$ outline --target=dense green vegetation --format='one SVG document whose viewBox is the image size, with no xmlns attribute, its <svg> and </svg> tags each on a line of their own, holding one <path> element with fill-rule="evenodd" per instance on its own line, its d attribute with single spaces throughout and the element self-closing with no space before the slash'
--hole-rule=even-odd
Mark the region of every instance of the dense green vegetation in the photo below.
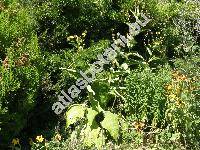
<svg viewBox="0 0 200 150">
<path fill-rule="evenodd" d="M 199 22 L 200 2 L 191 0 L 187 3 L 182 0 L 0 0 L 0 123 L 0 149 L 46 149 L 138 149 L 142 148 L 149 149 L 200 149 L 200 56 L 200 35 Z M 52 105 L 57 101 L 62 89 L 66 91 L 71 85 L 75 84 L 77 79 L 81 77 L 80 71 L 86 71 L 97 59 L 97 55 L 102 53 L 113 43 L 118 39 L 117 33 L 127 36 L 129 32 L 129 24 L 134 23 L 142 11 L 151 20 L 146 26 L 141 28 L 140 33 L 129 40 L 127 47 L 121 47 L 116 58 L 109 64 L 104 66 L 104 70 L 98 74 L 92 84 L 82 91 L 62 114 L 56 115 L 52 109 Z"/>
</svg>

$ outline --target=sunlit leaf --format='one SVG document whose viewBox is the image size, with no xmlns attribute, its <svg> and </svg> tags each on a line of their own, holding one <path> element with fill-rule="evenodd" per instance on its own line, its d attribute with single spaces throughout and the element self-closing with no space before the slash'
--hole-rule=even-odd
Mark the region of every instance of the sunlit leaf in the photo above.
<svg viewBox="0 0 200 150">
<path fill-rule="evenodd" d="M 84 115 L 86 107 L 82 106 L 84 105 L 79 105 L 77 104 L 70 107 L 70 108 L 66 113 L 66 128 L 67 128 L 72 124 L 74 123 L 79 119 L 84 117 Z"/>
<path fill-rule="evenodd" d="M 104 117 L 105 117 L 103 121 L 102 120 L 101 124 L 104 129 L 108 130 L 111 136 L 112 136 L 116 141 L 119 135 L 119 126 L 118 117 L 117 115 L 112 113 L 109 111 L 105 111 L 104 113 Z"/>
</svg>

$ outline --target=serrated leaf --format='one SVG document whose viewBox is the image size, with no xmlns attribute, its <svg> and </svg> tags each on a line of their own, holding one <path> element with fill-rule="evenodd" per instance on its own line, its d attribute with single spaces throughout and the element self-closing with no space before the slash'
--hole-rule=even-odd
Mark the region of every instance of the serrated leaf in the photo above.
<svg viewBox="0 0 200 150">
<path fill-rule="evenodd" d="M 107 130 L 108 130 L 108 131 L 112 137 L 113 137 L 116 141 L 119 135 L 119 126 L 118 117 L 117 115 L 112 113 L 109 111 L 104 111 L 104 119 L 101 123 L 102 127 Z"/>
<path fill-rule="evenodd" d="M 72 124 L 74 123 L 79 119 L 84 117 L 84 112 L 85 114 L 86 107 L 85 107 L 82 105 L 81 105 L 75 104 L 77 105 L 72 105 L 68 111 L 66 113 L 66 128 L 67 128 Z"/>
</svg>

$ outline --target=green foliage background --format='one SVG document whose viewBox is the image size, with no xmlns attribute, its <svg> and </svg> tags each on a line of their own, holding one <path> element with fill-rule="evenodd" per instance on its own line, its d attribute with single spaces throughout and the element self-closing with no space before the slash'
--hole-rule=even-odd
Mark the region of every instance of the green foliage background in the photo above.
<svg viewBox="0 0 200 150">
<path fill-rule="evenodd" d="M 176 149 L 199 149 L 200 115 L 199 90 L 200 80 L 199 33 L 197 27 L 200 9 L 199 1 L 191 1 L 187 3 L 182 0 L 178 1 L 173 0 L 64 0 L 0 0 L 0 124 L 0 150 L 10 146 L 15 149 L 19 145 L 22 149 L 30 148 L 29 138 L 35 139 L 36 135 L 43 135 L 47 141 L 49 149 L 79 149 L 96 147 L 100 150 L 103 146 L 107 149 L 135 149 L 143 147 L 149 148 Z M 72 105 L 61 115 L 57 117 L 51 109 L 52 104 L 57 101 L 57 97 L 62 89 L 67 90 L 80 77 L 79 70 L 86 71 L 92 63 L 96 61 L 97 55 L 104 52 L 117 38 L 116 33 L 120 32 L 123 36 L 129 32 L 128 24 L 135 22 L 134 16 L 139 16 L 141 11 L 152 20 L 129 42 L 129 45 L 124 48 L 120 48 L 120 52 L 114 61 L 104 67 L 104 71 L 97 75 L 91 87 L 95 95 L 89 90 L 83 90 L 79 97 L 73 100 L 76 105 Z M 34 140 L 35 145 L 31 149 L 45 148 L 44 143 L 38 143 Z M 14 147 L 11 143 L 14 138 L 20 138 L 20 144 Z M 62 136 L 62 141 L 57 142 L 54 136 L 59 132 Z M 70 113 L 74 114 L 77 110 L 79 115 L 75 115 L 71 122 L 68 117 Z M 81 108 L 73 111 L 73 107 Z"/>
</svg>

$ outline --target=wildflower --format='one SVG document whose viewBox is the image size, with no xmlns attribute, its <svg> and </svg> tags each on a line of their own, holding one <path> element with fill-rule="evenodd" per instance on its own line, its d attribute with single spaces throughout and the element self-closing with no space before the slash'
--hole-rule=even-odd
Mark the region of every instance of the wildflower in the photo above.
<svg viewBox="0 0 200 150">
<path fill-rule="evenodd" d="M 56 134 L 55 137 L 56 140 L 60 141 L 61 139 L 61 135 L 60 134 Z"/>
<path fill-rule="evenodd" d="M 18 144 L 19 146 L 20 142 L 19 144 L 19 139 L 17 138 L 15 139 L 14 140 L 13 138 L 12 143 L 14 146 Z"/>
<path fill-rule="evenodd" d="M 168 91 L 172 89 L 172 85 L 167 85 L 166 88 Z"/>
<path fill-rule="evenodd" d="M 36 140 L 39 142 L 43 142 L 44 138 L 43 139 L 42 135 L 38 136 L 37 135 Z"/>
</svg>

